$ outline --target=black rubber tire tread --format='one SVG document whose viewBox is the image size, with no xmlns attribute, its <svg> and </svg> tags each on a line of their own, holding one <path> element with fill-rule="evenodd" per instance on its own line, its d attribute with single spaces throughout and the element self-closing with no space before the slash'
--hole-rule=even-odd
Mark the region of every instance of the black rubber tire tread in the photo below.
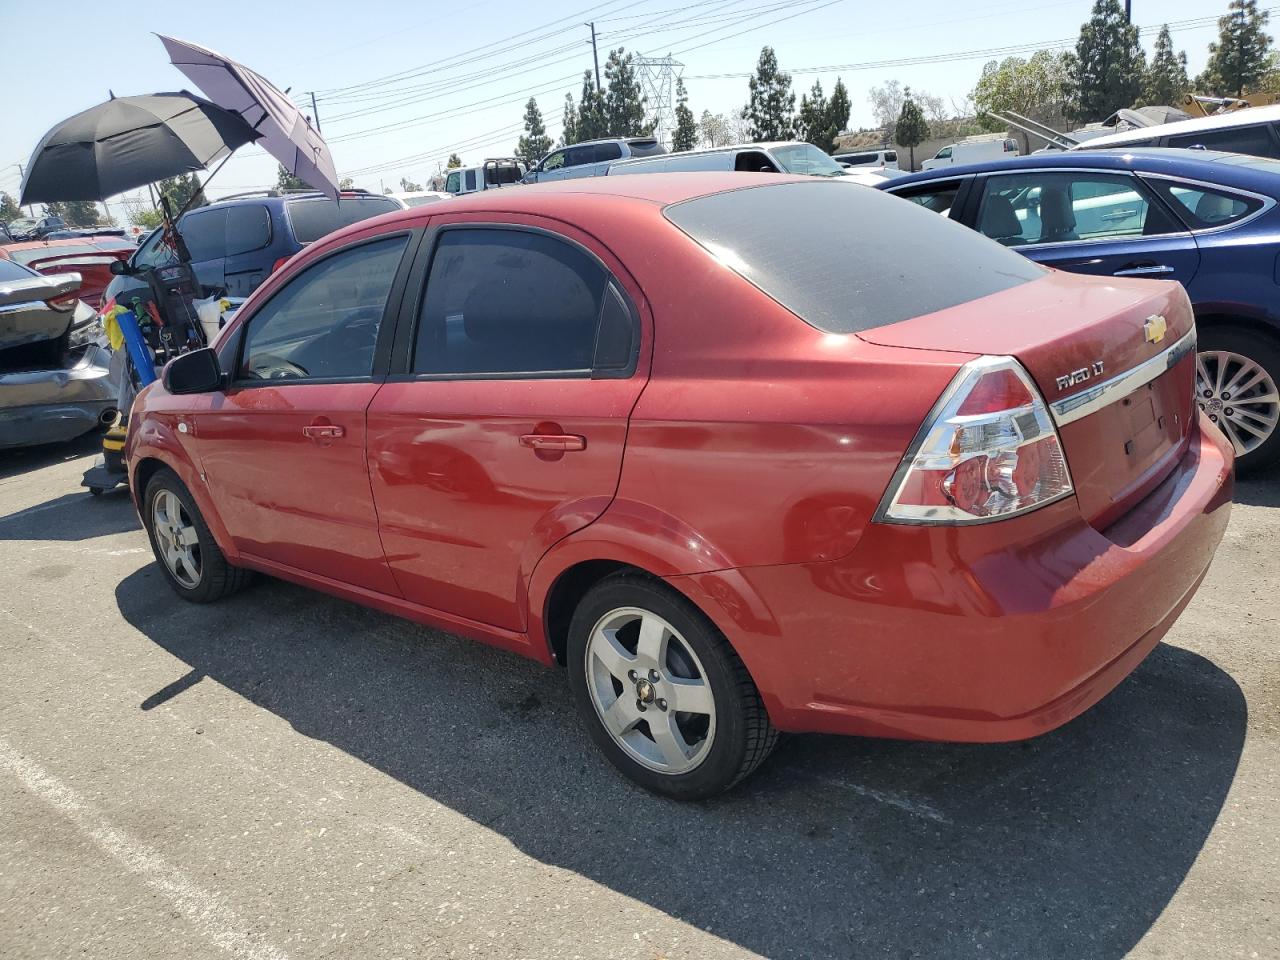
<svg viewBox="0 0 1280 960">
<path fill-rule="evenodd" d="M 756 685 L 730 643 L 708 617 L 682 594 L 652 577 L 634 573 L 619 573 L 599 581 L 581 600 L 570 623 L 567 657 L 570 679 L 579 713 L 597 745 L 621 772 L 640 785 L 656 793 L 681 800 L 706 799 L 731 789 L 752 774 L 769 757 L 780 735 L 771 722 Z M 633 761 L 613 741 L 596 714 L 588 692 L 583 667 L 588 633 L 602 614 L 621 605 L 653 610 L 678 627 L 711 674 L 719 674 L 727 703 L 717 694 L 717 738 L 707 759 L 688 773 L 675 776 L 655 772 Z M 731 742 L 726 736 L 726 727 L 741 731 Z"/>
<path fill-rule="evenodd" d="M 1280 342 L 1269 336 L 1245 328 L 1226 325 L 1215 325 L 1203 328 L 1198 335 L 1198 349 L 1202 351 L 1229 351 L 1249 358 L 1263 367 L 1275 382 L 1280 386 Z M 1270 466 L 1280 460 L 1280 425 L 1263 444 L 1246 455 L 1237 458 L 1237 471 L 1244 476 Z"/>
<path fill-rule="evenodd" d="M 182 599 L 195 603 L 212 603 L 233 595 L 248 586 L 254 579 L 254 572 L 231 565 L 217 545 L 191 494 L 176 474 L 169 467 L 161 467 L 148 481 L 143 499 L 143 521 L 158 564 L 168 583 Z M 200 581 L 195 588 L 188 588 L 174 579 L 163 559 L 152 526 L 152 501 L 161 489 L 167 489 L 179 496 L 200 538 L 202 574 Z"/>
</svg>

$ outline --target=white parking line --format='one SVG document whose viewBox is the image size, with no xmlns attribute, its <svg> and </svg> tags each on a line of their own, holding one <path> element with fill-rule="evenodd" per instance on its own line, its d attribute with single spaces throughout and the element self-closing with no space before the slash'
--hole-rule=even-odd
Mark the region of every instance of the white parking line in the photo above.
<svg viewBox="0 0 1280 960">
<path fill-rule="evenodd" d="M 151 848 L 114 827 L 96 808 L 34 762 L 24 757 L 5 741 L 0 738 L 0 767 L 12 773 L 30 793 L 38 797 L 67 819 L 94 844 L 172 902 L 177 911 L 208 939 L 232 956 L 246 960 L 289 960 L 288 954 L 250 933 L 250 926 L 233 911 L 221 903 L 219 895 L 202 888 Z"/>
</svg>

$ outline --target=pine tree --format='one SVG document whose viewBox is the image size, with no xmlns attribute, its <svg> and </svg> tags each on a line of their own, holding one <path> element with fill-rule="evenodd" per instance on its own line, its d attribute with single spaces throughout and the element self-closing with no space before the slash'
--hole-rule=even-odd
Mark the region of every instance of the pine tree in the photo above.
<svg viewBox="0 0 1280 960">
<path fill-rule="evenodd" d="M 827 128 L 831 143 L 827 145 L 819 144 L 830 153 L 836 149 L 835 139 L 848 127 L 851 108 L 851 103 L 847 89 L 839 76 L 828 101 L 827 118 Z"/>
<path fill-rule="evenodd" d="M 793 138 L 795 97 L 791 89 L 791 76 L 779 69 L 775 52 L 772 47 L 764 46 L 759 57 L 756 72 L 749 80 L 750 99 L 742 114 L 753 140 L 758 141 L 786 140 Z"/>
<path fill-rule="evenodd" d="M 682 78 L 678 78 L 676 88 L 677 104 L 675 108 L 676 128 L 673 134 L 673 151 L 678 152 L 690 150 L 697 144 L 699 132 L 692 110 L 688 106 L 687 92 Z"/>
<path fill-rule="evenodd" d="M 23 214 L 15 199 L 6 192 L 0 192 L 0 223 L 6 224 L 13 220 L 23 217 Z"/>
<path fill-rule="evenodd" d="M 604 97 L 596 89 L 591 71 L 585 71 L 578 113 L 574 140 L 565 143 L 582 142 L 608 137 L 609 133 L 604 108 Z"/>
<path fill-rule="evenodd" d="M 1146 66 L 1145 55 L 1139 41 L 1138 28 L 1126 22 L 1120 0 L 1095 0 L 1090 21 L 1082 25 L 1074 57 L 1070 60 L 1071 82 L 1078 92 L 1079 100 L 1075 107 L 1081 119 L 1091 122 L 1103 120 L 1118 109 L 1132 106 L 1140 96 Z"/>
<path fill-rule="evenodd" d="M 446 169 L 461 168 L 463 164 L 459 155 L 455 153 L 451 153 L 446 164 Z"/>
<path fill-rule="evenodd" d="M 828 103 L 819 79 L 815 81 L 809 93 L 802 95 L 795 123 L 795 137 L 825 149 L 824 144 L 827 122 Z"/>
<path fill-rule="evenodd" d="M 1258 11 L 1257 0 L 1231 0 L 1227 14 L 1218 20 L 1219 39 L 1209 45 L 1209 59 L 1204 71 L 1197 81 L 1203 92 L 1214 95 L 1240 97 L 1260 86 L 1270 67 L 1272 39 L 1265 31 L 1270 14 Z"/>
<path fill-rule="evenodd" d="M 567 92 L 565 96 L 565 105 L 563 113 L 562 132 L 560 144 L 566 146 L 579 141 L 578 132 L 578 112 L 571 93 Z"/>
<path fill-rule="evenodd" d="M 922 111 L 911 95 L 910 88 L 904 89 L 904 98 L 900 114 L 895 125 L 895 133 L 896 143 L 909 149 L 910 155 L 910 169 L 915 170 L 914 155 L 914 148 L 928 138 L 929 128 Z"/>
<path fill-rule="evenodd" d="M 623 48 L 610 51 L 605 68 L 606 87 L 604 92 L 603 101 L 606 131 L 602 136 L 617 137 L 650 135 L 654 125 L 645 123 L 645 102 L 632 62 L 634 58 L 632 54 L 625 54 Z"/>
<path fill-rule="evenodd" d="M 65 202 L 63 216 L 69 226 L 74 227 L 94 227 L 100 225 L 102 218 L 99 210 L 95 202 L 90 200 L 74 200 Z"/>
<path fill-rule="evenodd" d="M 277 189 L 281 191 L 290 190 L 304 190 L 309 189 L 307 184 L 303 180 L 287 170 L 283 165 L 278 165 Z"/>
<path fill-rule="evenodd" d="M 197 195 L 201 189 L 201 185 L 195 173 L 189 173 L 161 180 L 158 185 L 159 194 L 168 200 L 171 211 L 175 216 L 190 202 L 193 207 L 203 205 L 205 201 L 202 194 L 192 200 L 193 195 Z M 281 165 L 278 175 L 282 178 L 288 175 Z M 299 185 L 302 181 L 293 178 Z"/>
<path fill-rule="evenodd" d="M 515 151 L 516 157 L 524 162 L 527 167 L 531 167 L 550 151 L 552 144 L 551 138 L 547 136 L 543 118 L 535 98 L 531 97 L 526 104 L 524 120 L 525 134 L 519 138 Z"/>
<path fill-rule="evenodd" d="M 1148 105 L 1177 105 L 1190 88 L 1186 67 L 1187 59 L 1185 51 L 1175 53 L 1171 39 L 1169 28 L 1166 23 L 1161 29 L 1155 42 L 1153 58 L 1144 76 L 1142 99 Z"/>
</svg>

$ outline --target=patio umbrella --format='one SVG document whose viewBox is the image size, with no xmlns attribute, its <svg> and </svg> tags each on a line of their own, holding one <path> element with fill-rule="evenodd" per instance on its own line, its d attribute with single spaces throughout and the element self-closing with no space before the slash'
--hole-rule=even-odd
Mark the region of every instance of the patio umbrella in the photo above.
<svg viewBox="0 0 1280 960">
<path fill-rule="evenodd" d="M 100 200 L 155 181 L 200 169 L 259 136 L 243 119 L 212 103 L 184 92 L 114 98 L 62 121 L 46 133 L 33 153 L 22 180 L 20 204 L 80 200 Z"/>
<path fill-rule="evenodd" d="M 173 63 L 215 103 L 239 114 L 262 135 L 259 143 L 291 173 L 335 200 L 339 196 L 338 181 L 330 150 L 321 135 L 283 92 L 253 70 L 199 45 L 158 34 Z"/>
</svg>

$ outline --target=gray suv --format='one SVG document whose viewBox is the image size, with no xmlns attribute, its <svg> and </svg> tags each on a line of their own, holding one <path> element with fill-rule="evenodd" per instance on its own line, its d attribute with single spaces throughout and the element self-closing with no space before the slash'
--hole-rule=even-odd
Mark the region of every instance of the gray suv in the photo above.
<svg viewBox="0 0 1280 960">
<path fill-rule="evenodd" d="M 652 156 L 667 153 L 664 148 L 654 137 L 631 137 L 589 141 L 555 149 L 544 158 L 520 181 L 525 184 L 583 177 L 601 176 L 606 174 L 610 165 L 619 160 Z"/>
</svg>

